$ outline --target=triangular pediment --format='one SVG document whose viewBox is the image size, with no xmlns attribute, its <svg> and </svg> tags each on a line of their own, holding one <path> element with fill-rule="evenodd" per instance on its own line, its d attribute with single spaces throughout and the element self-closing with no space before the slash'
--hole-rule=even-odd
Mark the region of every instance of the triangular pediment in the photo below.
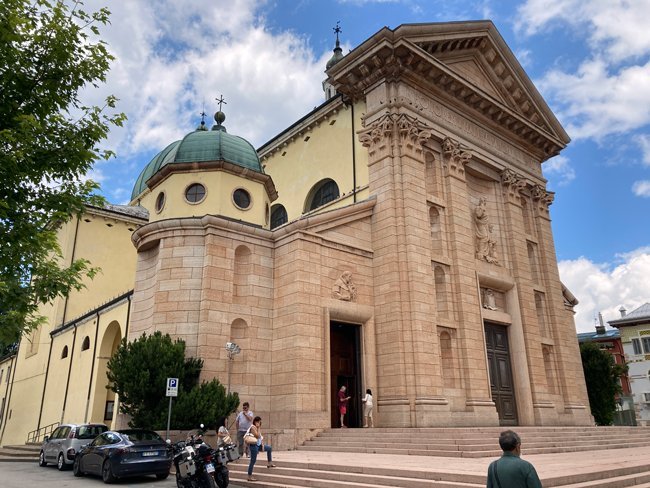
<svg viewBox="0 0 650 488">
<path fill-rule="evenodd" d="M 498 86 L 486 73 L 484 69 L 476 59 L 464 59 L 450 60 L 445 63 L 449 68 L 460 76 L 506 105 L 507 101 L 499 91 Z"/>
</svg>

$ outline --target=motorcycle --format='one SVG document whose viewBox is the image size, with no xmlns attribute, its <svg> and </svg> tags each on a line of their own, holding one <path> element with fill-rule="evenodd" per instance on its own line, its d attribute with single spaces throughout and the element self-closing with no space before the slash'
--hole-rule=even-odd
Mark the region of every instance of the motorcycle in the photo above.
<svg viewBox="0 0 650 488">
<path fill-rule="evenodd" d="M 235 444 L 220 447 L 215 450 L 205 443 L 202 436 L 204 426 L 202 424 L 198 435 L 192 435 L 185 441 L 179 441 L 172 446 L 174 456 L 173 460 L 176 471 L 177 488 L 227 488 L 229 481 L 229 471 L 227 467 L 227 463 L 239 458 Z"/>
</svg>

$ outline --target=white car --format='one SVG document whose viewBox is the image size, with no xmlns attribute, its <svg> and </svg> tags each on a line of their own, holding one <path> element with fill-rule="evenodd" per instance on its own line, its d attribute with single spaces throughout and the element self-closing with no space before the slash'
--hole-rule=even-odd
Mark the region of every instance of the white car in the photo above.
<svg viewBox="0 0 650 488">
<path fill-rule="evenodd" d="M 76 455 L 82 447 L 90 443 L 99 435 L 108 430 L 107 426 L 103 424 L 62 424 L 54 430 L 50 436 L 45 436 L 39 455 L 39 466 L 43 467 L 50 463 L 56 463 L 58 470 L 63 470 L 72 465 Z"/>
</svg>

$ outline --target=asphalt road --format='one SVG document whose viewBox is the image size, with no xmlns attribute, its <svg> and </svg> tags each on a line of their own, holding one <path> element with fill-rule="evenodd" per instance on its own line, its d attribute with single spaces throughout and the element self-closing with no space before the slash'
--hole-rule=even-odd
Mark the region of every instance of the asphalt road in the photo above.
<svg viewBox="0 0 650 488">
<path fill-rule="evenodd" d="M 0 487 L 5 488 L 69 487 L 74 488 L 102 488 L 104 484 L 100 477 L 86 476 L 78 478 L 74 477 L 71 470 L 59 472 L 55 466 L 39 467 L 37 463 L 19 462 L 0 462 Z M 114 485 L 121 488 L 176 488 L 175 478 L 171 475 L 167 480 L 158 480 L 152 476 L 120 480 Z M 230 484 L 228 488 L 239 488 L 235 484 Z"/>
</svg>

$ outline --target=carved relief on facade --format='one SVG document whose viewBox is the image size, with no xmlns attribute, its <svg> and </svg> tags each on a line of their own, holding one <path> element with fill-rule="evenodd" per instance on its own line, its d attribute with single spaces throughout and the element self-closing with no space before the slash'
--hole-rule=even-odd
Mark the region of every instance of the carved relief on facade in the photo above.
<svg viewBox="0 0 650 488">
<path fill-rule="evenodd" d="M 379 149 L 384 149 L 393 138 L 399 138 L 399 142 L 406 148 L 421 152 L 423 144 L 430 138 L 432 134 L 429 128 L 422 122 L 416 118 L 403 113 L 386 113 L 357 133 L 361 144 L 365 147 L 367 147 L 371 156 Z"/>
<path fill-rule="evenodd" d="M 472 153 L 461 146 L 459 142 L 447 137 L 442 141 L 442 149 L 445 157 L 443 160 L 443 165 L 448 175 L 453 175 L 464 179 L 465 171 L 465 165 L 468 164 L 472 157 Z"/>
<path fill-rule="evenodd" d="M 545 188 L 540 185 L 536 185 L 532 187 L 532 196 L 534 201 L 537 202 L 539 212 L 544 215 L 549 215 L 549 207 L 553 202 L 555 193 L 547 191 Z"/>
<path fill-rule="evenodd" d="M 503 188 L 504 195 L 507 196 L 510 201 L 515 202 L 519 202 L 521 196 L 521 192 L 526 188 L 527 183 L 523 177 L 510 169 L 506 169 L 501 172 L 501 181 Z"/>
<path fill-rule="evenodd" d="M 475 258 L 486 261 L 492 264 L 499 264 L 496 248 L 497 243 L 494 236 L 494 226 L 490 222 L 490 218 L 487 209 L 487 202 L 485 198 L 481 197 L 478 204 L 473 208 L 473 215 L 475 235 Z"/>
<path fill-rule="evenodd" d="M 505 294 L 502 292 L 491 288 L 485 287 L 481 287 L 481 303 L 483 308 L 488 310 L 499 311 L 506 311 L 506 307 Z"/>
<path fill-rule="evenodd" d="M 348 271 L 344 271 L 341 275 L 336 281 L 332 289 L 332 296 L 333 298 L 345 301 L 355 301 L 357 296 L 357 289 L 352 279 L 352 274 Z"/>
</svg>

